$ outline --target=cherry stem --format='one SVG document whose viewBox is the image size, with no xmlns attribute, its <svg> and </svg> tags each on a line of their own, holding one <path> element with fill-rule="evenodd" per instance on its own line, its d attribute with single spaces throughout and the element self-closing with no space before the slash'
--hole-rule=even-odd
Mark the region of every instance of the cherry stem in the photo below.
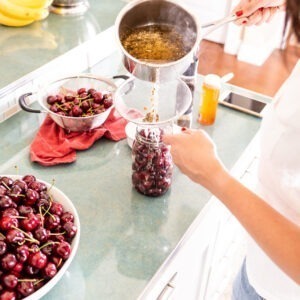
<svg viewBox="0 0 300 300">
<path fill-rule="evenodd" d="M 51 233 L 48 235 L 54 236 L 63 235 L 67 232 L 65 231 L 61 233 Z"/>
<path fill-rule="evenodd" d="M 43 278 L 39 280 L 38 279 L 35 283 L 34 281 L 34 285 L 36 285 L 44 280 L 44 278 Z"/>
<path fill-rule="evenodd" d="M 18 174 L 19 176 L 19 169 L 17 165 L 14 166 L 17 176 Z"/>
<path fill-rule="evenodd" d="M 36 279 L 18 279 L 18 282 L 35 282 L 39 280 Z"/>
<path fill-rule="evenodd" d="M 32 237 L 24 231 L 17 227 L 13 226 L 10 227 L 15 228 L 13 229 L 17 230 L 23 233 L 28 239 L 28 241 L 32 242 L 33 243 L 40 244 L 40 242 Z"/>
<path fill-rule="evenodd" d="M 49 206 L 46 211 L 42 206 L 42 210 L 43 209 L 45 213 L 43 214 L 43 218 L 48 212 L 49 214 L 49 211 L 52 205 L 52 202 L 50 202 Z"/>
<path fill-rule="evenodd" d="M 49 214 L 51 218 L 55 221 L 55 219 L 54 215 L 49 212 L 51 205 L 49 205 L 49 207 L 45 213 L 44 216 L 47 214 Z"/>
<path fill-rule="evenodd" d="M 39 206 L 39 213 L 41 217 L 42 227 L 44 227 L 44 217 L 42 213 L 42 208 L 43 207 Z"/>
<path fill-rule="evenodd" d="M 50 188 L 48 190 L 48 194 L 52 188 L 53 187 L 55 183 L 55 179 L 53 177 L 52 182 Z"/>
<path fill-rule="evenodd" d="M 0 236 L 1 238 L 6 239 L 6 238 L 0 231 Z"/>
<path fill-rule="evenodd" d="M 59 267 L 60 266 L 62 262 L 62 258 L 60 258 L 59 263 L 58 261 L 57 267 Z"/>
<path fill-rule="evenodd" d="M 39 250 L 43 249 L 43 248 L 48 246 L 49 245 L 59 244 L 59 242 L 49 241 L 51 242 L 48 242 L 44 244 L 40 247 L 39 246 Z"/>
<path fill-rule="evenodd" d="M 2 181 L 2 186 L 3 184 L 6 188 L 7 189 L 10 191 L 11 190 L 4 181 L 3 183 Z"/>
<path fill-rule="evenodd" d="M 18 219 L 29 219 L 27 217 L 21 216 L 11 216 L 11 218 Z"/>
<path fill-rule="evenodd" d="M 26 197 L 25 196 L 24 194 L 18 194 L 20 195 L 16 194 L 10 194 L 10 196 L 22 197 Z"/>
</svg>

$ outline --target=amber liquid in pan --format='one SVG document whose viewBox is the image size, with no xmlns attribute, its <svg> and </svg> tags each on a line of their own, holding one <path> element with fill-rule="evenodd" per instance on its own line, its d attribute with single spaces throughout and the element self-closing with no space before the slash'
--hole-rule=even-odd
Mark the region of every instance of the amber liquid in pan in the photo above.
<svg viewBox="0 0 300 300">
<path fill-rule="evenodd" d="M 134 57 L 140 60 L 146 61 L 163 63 L 166 62 L 175 61 L 181 58 L 186 55 L 189 50 L 184 44 L 184 40 L 182 35 L 173 26 L 165 25 L 149 25 L 131 29 L 126 32 L 121 39 L 122 44 L 127 52 Z"/>
</svg>

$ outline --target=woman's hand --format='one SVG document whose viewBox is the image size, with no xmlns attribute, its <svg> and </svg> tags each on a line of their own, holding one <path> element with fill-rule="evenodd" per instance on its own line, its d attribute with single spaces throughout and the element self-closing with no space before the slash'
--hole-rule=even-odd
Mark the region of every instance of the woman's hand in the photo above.
<svg viewBox="0 0 300 300">
<path fill-rule="evenodd" d="M 235 23 L 238 25 L 259 25 L 265 22 L 270 22 L 273 18 L 276 13 L 280 10 L 285 10 L 285 0 L 241 0 L 239 4 L 235 7 L 233 11 L 239 18 Z"/>
<path fill-rule="evenodd" d="M 165 135 L 163 138 L 164 143 L 171 145 L 171 152 L 174 163 L 178 166 L 180 170 L 194 181 L 204 186 L 210 190 L 214 184 L 217 184 L 217 181 L 224 178 L 223 174 L 225 170 L 217 155 L 215 145 L 205 132 L 201 130 L 195 130 L 185 129 L 181 134 L 171 135 Z"/>
</svg>

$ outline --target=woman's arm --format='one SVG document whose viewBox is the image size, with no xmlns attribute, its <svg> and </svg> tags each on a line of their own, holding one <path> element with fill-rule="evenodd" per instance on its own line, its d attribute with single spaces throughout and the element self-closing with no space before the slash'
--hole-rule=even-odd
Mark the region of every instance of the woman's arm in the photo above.
<svg viewBox="0 0 300 300">
<path fill-rule="evenodd" d="M 300 227 L 285 218 L 265 202 L 230 175 L 220 161 L 217 155 L 215 146 L 209 137 L 202 131 L 185 130 L 184 133 L 177 135 L 165 135 L 164 142 L 171 145 L 171 151 L 175 164 L 188 176 L 194 181 L 204 186 L 216 196 L 219 200 L 223 202 L 265 252 L 287 275 L 300 285 Z"/>
</svg>

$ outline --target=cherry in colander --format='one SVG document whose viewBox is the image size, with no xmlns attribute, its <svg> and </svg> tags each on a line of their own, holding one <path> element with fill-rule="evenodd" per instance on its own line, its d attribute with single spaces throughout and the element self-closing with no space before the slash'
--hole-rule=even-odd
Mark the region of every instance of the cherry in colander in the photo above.
<svg viewBox="0 0 300 300">
<path fill-rule="evenodd" d="M 51 95 L 47 96 L 47 102 L 51 111 L 58 114 L 63 116 L 78 117 L 86 117 L 96 115 L 106 111 L 106 110 L 110 108 L 113 104 L 112 94 L 109 92 L 98 91 L 94 89 L 87 89 L 83 87 L 75 91 L 67 91 L 63 90 L 64 94 Z"/>
</svg>

